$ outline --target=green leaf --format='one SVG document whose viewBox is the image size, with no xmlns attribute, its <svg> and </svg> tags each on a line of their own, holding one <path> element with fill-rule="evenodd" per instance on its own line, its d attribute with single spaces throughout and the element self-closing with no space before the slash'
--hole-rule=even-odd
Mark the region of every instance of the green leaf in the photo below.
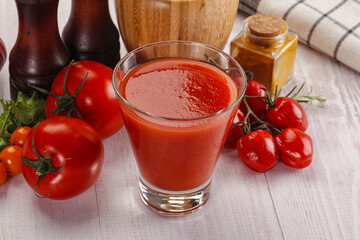
<svg viewBox="0 0 360 240">
<path fill-rule="evenodd" d="M 32 127 L 45 118 L 45 106 L 46 100 L 40 97 L 34 92 L 30 98 L 19 91 L 17 101 L 11 100 L 0 99 L 3 111 L 0 115 L 0 129 L 3 128 L 3 132 L 0 132 L 0 151 L 9 145 L 9 140 L 13 131 L 17 128 L 23 126 L 28 126 Z M 9 114 L 9 118 L 6 122 L 6 118 Z M 7 124 L 3 127 L 3 126 L 4 124 Z"/>
<path fill-rule="evenodd" d="M 6 118 L 9 113 L 9 108 L 11 107 L 13 108 L 15 104 L 15 102 L 11 100 L 6 100 L 0 99 L 0 102 L 3 108 L 3 113 L 0 114 L 0 129 L 2 129 L 4 124 L 6 120 Z M 10 138 L 12 132 L 9 132 L 8 128 L 12 123 L 11 119 L 9 119 L 6 123 L 6 124 L 2 133 L 0 133 L 0 151 L 10 144 L 8 142 Z"/>
<path fill-rule="evenodd" d="M 3 138 L 0 138 L 0 152 L 6 147 L 9 145 L 8 142 L 8 140 L 4 140 Z M 1 163 L 1 158 L 0 161 Z"/>
<path fill-rule="evenodd" d="M 15 116 L 19 122 L 22 126 L 28 126 L 32 127 L 37 123 L 44 119 L 45 119 L 45 103 L 46 103 L 45 99 L 41 98 L 34 92 L 32 96 L 29 98 L 25 95 L 20 92 L 18 96 L 17 100 L 13 109 L 13 112 Z"/>
</svg>

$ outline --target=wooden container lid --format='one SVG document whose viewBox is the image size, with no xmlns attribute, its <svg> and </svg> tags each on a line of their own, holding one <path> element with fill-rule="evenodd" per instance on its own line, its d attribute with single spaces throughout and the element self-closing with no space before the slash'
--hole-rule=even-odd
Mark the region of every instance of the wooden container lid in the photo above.
<svg viewBox="0 0 360 240">
<path fill-rule="evenodd" d="M 248 26 L 250 33 L 256 36 L 261 37 L 274 37 L 280 35 L 282 31 L 283 22 L 281 18 L 274 16 L 266 14 L 255 14 L 249 19 Z"/>
</svg>

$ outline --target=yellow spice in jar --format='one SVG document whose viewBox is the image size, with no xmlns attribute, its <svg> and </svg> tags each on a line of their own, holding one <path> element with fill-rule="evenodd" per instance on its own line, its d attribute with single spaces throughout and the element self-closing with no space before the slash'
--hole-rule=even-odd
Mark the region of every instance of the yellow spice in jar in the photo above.
<svg viewBox="0 0 360 240">
<path fill-rule="evenodd" d="M 231 43 L 231 49 L 230 47 L 231 56 L 235 58 L 245 70 L 250 71 L 254 74 L 254 80 L 261 82 L 271 91 L 275 91 L 276 85 L 279 89 L 286 84 L 290 78 L 294 63 L 298 39 L 297 34 L 289 33 L 287 23 L 280 18 L 274 16 L 263 14 L 257 14 L 247 18 L 244 22 L 242 31 Z"/>
</svg>

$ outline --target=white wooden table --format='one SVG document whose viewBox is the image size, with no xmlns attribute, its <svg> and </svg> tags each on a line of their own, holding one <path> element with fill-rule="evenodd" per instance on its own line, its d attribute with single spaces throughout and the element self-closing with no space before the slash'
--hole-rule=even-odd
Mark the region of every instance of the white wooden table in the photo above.
<svg viewBox="0 0 360 240">
<path fill-rule="evenodd" d="M 70 200 L 58 201 L 36 198 L 21 175 L 11 177 L 0 189 L 0 239 L 185 239 L 360 239 L 360 74 L 334 61 L 330 58 L 300 43 L 298 48 L 293 79 L 285 88 L 289 89 L 306 81 L 306 86 L 312 86 L 314 94 L 318 94 L 328 99 L 325 107 L 314 104 L 306 109 L 310 123 L 307 133 L 313 137 L 314 151 L 313 163 L 307 168 L 302 170 L 291 169 L 279 163 L 267 173 L 259 174 L 247 169 L 238 158 L 235 151 L 224 150 L 221 155 L 214 175 L 210 200 L 202 209 L 190 215 L 172 218 L 162 217 L 151 212 L 141 201 L 138 195 L 138 185 L 137 170 L 126 132 L 124 128 L 115 135 L 105 140 L 105 162 L 101 175 L 95 185 L 83 194 Z M 8 54 L 16 40 L 18 22 L 15 0 L 0 0 L 0 37 L 5 41 Z M 8 60 L 0 74 L 0 98 L 10 99 L 8 77 Z M 60 1 L 59 10 L 59 28 L 62 29 L 70 13 L 71 1 Z M 237 18 L 230 40 L 240 31 L 242 15 Z M 111 2 L 111 13 L 115 20 L 114 6 Z M 122 55 L 126 52 L 123 46 Z"/>
</svg>

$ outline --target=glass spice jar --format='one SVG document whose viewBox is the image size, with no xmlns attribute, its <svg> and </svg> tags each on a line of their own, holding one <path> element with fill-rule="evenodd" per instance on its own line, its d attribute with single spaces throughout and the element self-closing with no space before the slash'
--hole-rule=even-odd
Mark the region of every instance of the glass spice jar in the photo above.
<svg viewBox="0 0 360 240">
<path fill-rule="evenodd" d="M 287 23 L 282 19 L 278 17 L 266 14 L 255 14 L 245 19 L 243 23 L 242 30 L 238 36 L 231 42 L 230 50 L 231 56 L 235 58 L 244 69 L 253 73 L 254 75 L 254 80 L 263 83 L 270 91 L 274 92 L 276 87 L 280 88 L 286 84 L 291 77 L 291 75 L 294 63 L 298 39 L 297 35 L 289 32 Z"/>
</svg>

